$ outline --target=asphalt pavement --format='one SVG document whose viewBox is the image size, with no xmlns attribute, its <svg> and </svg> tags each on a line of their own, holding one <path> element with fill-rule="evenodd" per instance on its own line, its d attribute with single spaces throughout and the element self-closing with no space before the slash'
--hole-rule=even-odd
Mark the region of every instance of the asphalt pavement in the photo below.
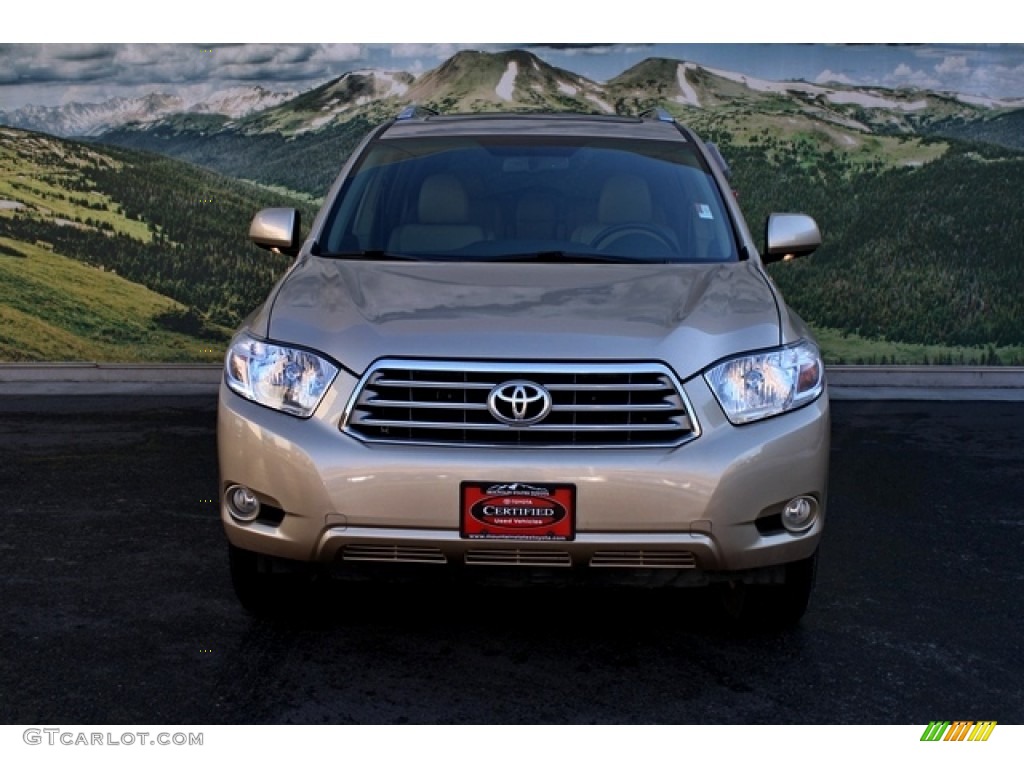
<svg viewBox="0 0 1024 768">
<path fill-rule="evenodd" d="M 319 595 L 320 612 L 271 621 L 251 618 L 236 603 L 228 578 L 224 539 L 213 500 L 217 483 L 214 397 L 205 394 L 185 397 L 119 397 L 5 396 L 0 410 L 0 724 L 422 723 L 922 724 L 939 718 L 1024 723 L 1024 661 L 1021 656 L 1024 537 L 1024 402 L 835 401 L 830 505 L 817 589 L 801 628 L 780 634 L 738 634 L 715 622 L 701 593 L 691 590 L 416 583 L 342 584 Z"/>
</svg>

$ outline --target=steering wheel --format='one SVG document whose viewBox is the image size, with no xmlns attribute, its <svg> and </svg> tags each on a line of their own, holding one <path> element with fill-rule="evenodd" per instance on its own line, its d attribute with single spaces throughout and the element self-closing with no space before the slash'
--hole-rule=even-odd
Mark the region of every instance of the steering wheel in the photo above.
<svg viewBox="0 0 1024 768">
<path fill-rule="evenodd" d="M 668 249 L 674 251 L 677 245 L 656 225 L 641 223 L 623 223 L 607 227 L 596 234 L 590 241 L 590 245 L 600 250 L 617 240 L 626 237 L 638 235 L 654 240 Z"/>
</svg>

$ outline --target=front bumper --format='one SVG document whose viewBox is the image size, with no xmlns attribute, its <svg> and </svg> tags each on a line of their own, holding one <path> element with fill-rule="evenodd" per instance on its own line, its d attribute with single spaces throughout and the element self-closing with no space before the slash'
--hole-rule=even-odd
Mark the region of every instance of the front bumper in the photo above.
<svg viewBox="0 0 1024 768">
<path fill-rule="evenodd" d="M 730 425 L 701 376 L 683 385 L 701 427 L 701 437 L 675 448 L 590 449 L 464 448 L 365 444 L 339 431 L 345 402 L 356 382 L 343 372 L 313 417 L 303 421 L 241 399 L 222 386 L 218 418 L 221 494 L 236 483 L 254 491 L 264 505 L 282 511 L 276 519 L 241 523 L 232 518 L 223 502 L 221 514 L 228 538 L 237 547 L 280 558 L 319 563 L 364 562 L 614 568 L 668 568 L 706 572 L 736 572 L 769 567 L 809 557 L 816 550 L 823 528 L 828 475 L 829 419 L 827 394 L 795 412 L 740 427 Z M 576 533 L 572 541 L 476 540 L 459 537 L 460 483 L 467 480 L 501 483 L 572 484 L 576 487 Z M 764 523 L 789 499 L 802 495 L 817 498 L 821 511 L 809 530 L 796 535 Z"/>
</svg>

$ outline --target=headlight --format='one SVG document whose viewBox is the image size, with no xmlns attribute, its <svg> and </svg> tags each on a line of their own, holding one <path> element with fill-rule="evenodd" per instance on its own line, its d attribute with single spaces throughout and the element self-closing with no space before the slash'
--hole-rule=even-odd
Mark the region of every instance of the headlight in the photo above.
<svg viewBox="0 0 1024 768">
<path fill-rule="evenodd" d="M 731 359 L 714 366 L 705 373 L 705 378 L 732 424 L 742 424 L 762 419 L 795 409 L 812 401 L 820 395 L 824 386 L 824 369 L 819 350 L 813 343 L 805 340 L 793 345 L 769 351 Z"/>
<path fill-rule="evenodd" d="M 242 335 L 232 345 L 228 351 L 225 364 L 226 382 L 229 388 L 240 396 L 270 408 L 304 418 L 310 417 L 339 370 L 335 365 L 310 352 L 259 341 Z"/>
</svg>

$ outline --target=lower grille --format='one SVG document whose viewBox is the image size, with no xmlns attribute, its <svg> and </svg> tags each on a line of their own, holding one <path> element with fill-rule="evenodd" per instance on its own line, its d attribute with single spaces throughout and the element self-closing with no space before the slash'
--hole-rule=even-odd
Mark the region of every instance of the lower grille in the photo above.
<svg viewBox="0 0 1024 768">
<path fill-rule="evenodd" d="M 622 550 L 620 551 L 601 551 L 595 552 L 590 562 L 590 567 L 623 568 L 652 568 L 693 569 L 697 567 L 696 559 L 693 553 L 685 551 L 659 550 Z"/>
<path fill-rule="evenodd" d="M 562 551 L 511 549 L 487 549 L 485 550 L 470 550 L 465 555 L 465 564 L 470 565 L 501 565 L 506 566 L 513 565 L 534 566 L 567 567 L 572 564 L 571 558 L 568 552 Z"/>
<path fill-rule="evenodd" d="M 588 566 L 595 568 L 669 569 L 697 569 L 697 560 L 692 552 L 678 550 L 604 550 L 593 553 Z M 564 550 L 505 547 L 501 548 L 471 549 L 465 552 L 463 562 L 467 565 L 522 566 L 567 568 L 574 564 L 570 553 Z M 449 559 L 440 548 L 429 546 L 373 544 L 350 544 L 343 548 L 340 556 L 343 561 L 352 562 L 423 564 L 447 564 Z"/>
<path fill-rule="evenodd" d="M 347 545 L 342 551 L 342 559 L 346 561 L 371 562 L 408 563 L 431 564 L 445 564 L 447 559 L 441 550 L 435 547 L 422 547 L 403 545 Z"/>
</svg>

